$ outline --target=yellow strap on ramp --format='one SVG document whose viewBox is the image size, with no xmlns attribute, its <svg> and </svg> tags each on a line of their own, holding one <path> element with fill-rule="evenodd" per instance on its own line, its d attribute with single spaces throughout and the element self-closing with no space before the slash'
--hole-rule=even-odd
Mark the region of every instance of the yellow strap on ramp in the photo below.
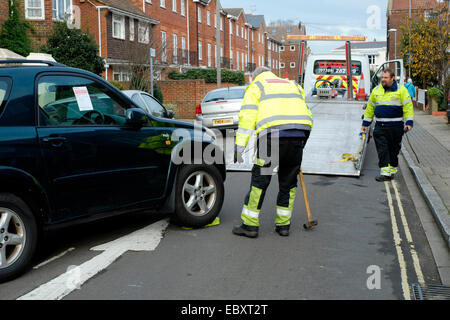
<svg viewBox="0 0 450 320">
<path fill-rule="evenodd" d="M 364 132 L 362 132 L 362 140 L 360 145 L 359 148 L 355 154 L 345 153 L 342 154 L 342 159 L 340 160 L 332 161 L 328 161 L 329 163 L 334 162 L 344 162 L 351 161 L 355 162 L 359 161 L 359 156 L 363 147 L 365 140 L 366 133 Z"/>
<path fill-rule="evenodd" d="M 203 228 L 205 228 L 219 225 L 220 223 L 220 218 L 218 217 L 216 217 L 214 221 L 211 223 L 202 227 Z M 193 228 L 186 227 L 182 227 L 183 230 L 192 230 Z"/>
</svg>

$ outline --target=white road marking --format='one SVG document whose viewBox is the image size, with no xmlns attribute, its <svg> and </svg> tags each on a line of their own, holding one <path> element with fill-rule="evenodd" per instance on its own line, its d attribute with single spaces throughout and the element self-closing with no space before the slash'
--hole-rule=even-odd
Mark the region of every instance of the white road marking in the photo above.
<svg viewBox="0 0 450 320">
<path fill-rule="evenodd" d="M 414 268 L 420 284 L 423 285 L 425 284 L 424 278 L 420 264 L 419 258 L 414 246 L 412 236 L 407 222 L 406 217 L 401 200 L 399 191 L 397 187 L 397 183 L 394 181 L 392 181 L 392 185 L 393 185 L 396 196 L 399 209 L 403 226 L 405 230 L 406 238 L 410 246 L 410 249 L 413 261 Z"/>
<path fill-rule="evenodd" d="M 33 267 L 33 269 L 38 269 L 62 257 L 68 253 L 76 249 L 73 247 L 70 248 L 63 252 L 58 255 L 51 258 Z"/>
<path fill-rule="evenodd" d="M 391 194 L 389 184 L 386 180 L 385 185 L 387 193 L 388 203 L 389 204 L 392 226 L 394 241 L 398 258 L 399 263 L 401 272 L 401 282 L 403 294 L 405 300 L 411 300 L 410 290 L 409 289 L 407 273 L 406 268 L 406 264 L 405 260 L 401 246 L 402 239 L 401 239 L 398 227 L 396 220 L 394 208 Z"/>
<path fill-rule="evenodd" d="M 73 269 L 44 284 L 32 291 L 18 298 L 17 300 L 59 300 L 63 298 L 79 287 L 88 280 L 109 266 L 123 254 L 128 251 L 154 251 L 159 244 L 163 236 L 163 231 L 168 227 L 168 220 L 162 220 L 144 228 L 113 241 L 93 248 L 91 250 L 104 252 L 88 261 L 75 268 L 76 272 Z"/>
</svg>

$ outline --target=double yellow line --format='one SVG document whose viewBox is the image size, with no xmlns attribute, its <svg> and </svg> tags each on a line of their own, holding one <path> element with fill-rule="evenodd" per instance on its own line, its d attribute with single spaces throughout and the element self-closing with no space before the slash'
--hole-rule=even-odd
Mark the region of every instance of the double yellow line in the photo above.
<svg viewBox="0 0 450 320">
<path fill-rule="evenodd" d="M 400 234 L 395 214 L 395 210 L 389 182 L 385 180 L 385 185 L 387 193 L 388 202 L 390 210 L 390 214 L 392 225 L 394 241 L 400 266 L 402 287 L 403 295 L 405 300 L 411 300 L 411 296 L 408 281 L 407 268 L 403 252 L 401 245 L 403 241 Z M 401 200 L 400 192 L 395 180 L 391 180 L 391 182 L 395 195 L 398 208 L 400 213 L 401 223 L 404 229 L 407 241 L 409 245 L 409 250 L 412 257 L 414 269 L 418 280 L 422 286 L 424 283 L 424 278 L 420 264 L 419 258 L 413 242 L 412 236 L 408 224 Z"/>
</svg>

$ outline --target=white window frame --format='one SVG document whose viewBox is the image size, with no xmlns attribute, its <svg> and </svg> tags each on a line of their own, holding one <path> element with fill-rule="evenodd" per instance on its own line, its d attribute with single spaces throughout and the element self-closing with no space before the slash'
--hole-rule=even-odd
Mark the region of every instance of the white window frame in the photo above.
<svg viewBox="0 0 450 320">
<path fill-rule="evenodd" d="M 237 50 L 236 55 L 236 70 L 240 70 L 239 56 L 239 52 Z"/>
<path fill-rule="evenodd" d="M 282 69 L 286 68 L 285 67 L 285 63 L 284 62 L 280 62 L 279 64 L 279 68 Z"/>
<path fill-rule="evenodd" d="M 167 44 L 167 35 L 165 31 L 161 31 L 161 60 L 162 62 L 166 62 L 167 60 L 167 54 L 166 50 Z"/>
<path fill-rule="evenodd" d="M 28 3 L 28 0 L 25 0 L 25 18 L 28 20 L 45 20 L 45 5 L 44 0 L 41 0 L 40 3 L 40 7 L 30 7 Z M 31 16 L 28 14 L 29 10 L 38 10 L 40 9 L 41 11 L 41 15 L 39 16 Z"/>
<path fill-rule="evenodd" d="M 280 46 L 279 49 L 280 52 L 284 52 L 285 50 L 285 46 Z"/>
<path fill-rule="evenodd" d="M 208 67 L 211 67 L 212 65 L 211 47 L 211 45 L 209 42 L 207 45 L 207 51 Z"/>
<path fill-rule="evenodd" d="M 224 25 L 223 20 L 224 19 L 222 16 L 220 19 L 220 30 L 223 31 L 223 23 Z"/>
<path fill-rule="evenodd" d="M 138 24 L 138 42 L 141 43 L 145 44 L 149 44 L 150 40 L 150 25 L 147 23 L 146 23 L 139 21 Z M 141 30 L 144 30 L 145 28 L 145 33 L 141 33 Z"/>
<path fill-rule="evenodd" d="M 125 40 L 125 16 L 112 13 L 112 37 L 117 39 L 124 40 Z M 116 35 L 116 31 L 115 24 L 117 23 L 122 26 L 121 27 L 119 31 L 120 35 Z"/>
<path fill-rule="evenodd" d="M 182 57 L 182 58 L 186 58 L 186 37 L 182 36 L 181 41 Z"/>
<path fill-rule="evenodd" d="M 180 14 L 183 16 L 187 15 L 186 14 L 186 0 L 180 0 Z"/>
<path fill-rule="evenodd" d="M 291 45 L 290 47 L 290 51 L 295 51 L 296 47 L 295 49 L 295 45 Z"/>
<path fill-rule="evenodd" d="M 201 14 L 202 12 L 200 7 L 198 7 L 197 10 L 198 19 L 197 20 L 198 23 L 202 23 L 202 16 Z"/>
<path fill-rule="evenodd" d="M 207 25 L 210 26 L 211 26 L 210 19 L 210 12 L 211 11 L 207 10 L 206 21 L 207 19 Z"/>
<path fill-rule="evenodd" d="M 236 21 L 236 37 L 239 37 L 239 26 Z"/>
<path fill-rule="evenodd" d="M 290 62 L 290 68 L 293 69 L 296 67 L 296 63 L 294 62 Z"/>
<path fill-rule="evenodd" d="M 134 18 L 129 17 L 129 39 L 130 41 L 134 41 L 135 37 L 135 27 Z"/>
<path fill-rule="evenodd" d="M 198 55 L 199 61 L 202 61 L 203 60 L 202 49 L 202 41 L 199 40 L 198 43 Z"/>
<path fill-rule="evenodd" d="M 173 55 L 173 62 L 176 64 L 178 64 L 178 38 L 177 34 L 173 34 L 172 37 Z"/>
<path fill-rule="evenodd" d="M 165 0 L 160 0 L 160 7 L 165 8 L 166 8 L 165 4 Z"/>
<path fill-rule="evenodd" d="M 230 35 L 233 35 L 233 27 L 232 20 L 229 20 L 229 23 Z"/>
<path fill-rule="evenodd" d="M 66 13 L 69 17 L 69 21 L 70 20 L 70 16 L 72 16 L 72 7 L 73 5 L 72 0 L 69 0 L 69 5 L 70 6 L 66 7 L 66 0 L 64 0 L 62 1 L 65 8 L 64 9 L 64 18 L 58 17 L 59 9 L 59 1 L 57 0 L 52 0 L 52 20 L 55 21 L 65 21 L 66 17 Z M 53 13 L 56 12 L 56 17 L 53 17 Z M 53 8 L 53 4 L 55 4 L 55 8 Z"/>
<path fill-rule="evenodd" d="M 244 27 L 241 27 L 241 37 L 244 39 L 245 38 Z"/>
<path fill-rule="evenodd" d="M 214 26 L 217 30 L 217 14 L 214 14 Z"/>
<path fill-rule="evenodd" d="M 242 67 L 241 70 L 244 71 L 245 69 L 245 56 L 243 52 L 241 54 L 241 63 Z"/>
<path fill-rule="evenodd" d="M 177 12 L 177 0 L 172 0 L 172 10 L 173 12 Z"/>
</svg>

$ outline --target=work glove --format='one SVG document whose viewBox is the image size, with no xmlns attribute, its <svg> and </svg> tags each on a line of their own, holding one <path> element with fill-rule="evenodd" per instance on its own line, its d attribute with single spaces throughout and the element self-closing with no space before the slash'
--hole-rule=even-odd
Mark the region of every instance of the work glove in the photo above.
<svg viewBox="0 0 450 320">
<path fill-rule="evenodd" d="M 237 145 L 235 145 L 234 150 L 234 162 L 237 163 L 235 162 L 239 163 L 243 163 L 244 161 L 243 156 L 242 158 L 242 153 L 238 151 L 238 149 Z"/>
</svg>

